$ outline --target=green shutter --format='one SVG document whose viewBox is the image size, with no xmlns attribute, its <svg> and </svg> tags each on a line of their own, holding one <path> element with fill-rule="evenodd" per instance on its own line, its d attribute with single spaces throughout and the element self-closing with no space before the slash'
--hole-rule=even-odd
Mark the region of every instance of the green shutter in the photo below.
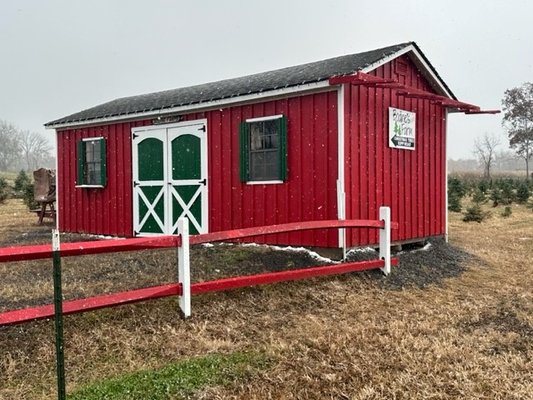
<svg viewBox="0 0 533 400">
<path fill-rule="evenodd" d="M 279 125 L 278 127 L 280 143 L 279 148 L 279 180 L 286 181 L 288 176 L 287 165 L 287 160 L 288 156 L 287 151 L 287 119 L 284 115 L 283 117 L 279 119 Z"/>
<path fill-rule="evenodd" d="M 106 151 L 106 142 L 103 138 L 99 140 L 100 144 L 101 169 L 100 185 L 105 186 L 106 184 L 107 172 L 106 174 L 107 167 L 106 160 L 107 162 Z"/>
<path fill-rule="evenodd" d="M 85 143 L 83 140 L 79 140 L 77 144 L 77 176 L 76 185 L 83 185 L 85 181 L 84 177 L 85 157 Z"/>
<path fill-rule="evenodd" d="M 249 179 L 249 160 L 248 147 L 249 139 L 248 141 L 249 133 L 249 125 L 245 122 L 241 122 L 240 127 L 240 174 L 241 182 L 247 182 Z"/>
</svg>

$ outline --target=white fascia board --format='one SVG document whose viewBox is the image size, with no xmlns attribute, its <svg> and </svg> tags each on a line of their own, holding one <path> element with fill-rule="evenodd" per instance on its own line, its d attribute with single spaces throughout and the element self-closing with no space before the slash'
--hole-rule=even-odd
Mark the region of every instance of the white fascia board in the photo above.
<svg viewBox="0 0 533 400">
<path fill-rule="evenodd" d="M 361 72 L 367 73 L 372 71 L 383 65 L 388 63 L 404 54 L 411 52 L 415 62 L 422 66 L 429 76 L 438 87 L 444 95 L 452 99 L 454 98 L 453 94 L 446 87 L 443 83 L 442 79 L 435 74 L 431 66 L 426 62 L 424 58 L 420 53 L 412 44 L 388 56 L 381 59 L 377 62 L 366 67 Z"/>
<path fill-rule="evenodd" d="M 334 90 L 329 84 L 328 80 L 311 83 L 286 88 L 271 90 L 263 92 L 229 98 L 170 108 L 106 117 L 98 118 L 85 121 L 67 122 L 46 126 L 46 129 L 60 129 L 95 125 L 99 125 L 126 120 L 136 120 L 155 117 L 168 114 L 181 113 L 203 110 L 215 109 L 230 105 L 236 105 L 240 103 L 245 103 L 253 101 L 261 101 L 278 97 L 284 97 L 291 94 L 314 91 L 327 90 Z"/>
</svg>

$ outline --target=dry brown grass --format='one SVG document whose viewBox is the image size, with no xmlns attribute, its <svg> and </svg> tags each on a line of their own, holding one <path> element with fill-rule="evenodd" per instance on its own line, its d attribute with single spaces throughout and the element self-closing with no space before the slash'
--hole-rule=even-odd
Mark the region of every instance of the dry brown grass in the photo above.
<svg viewBox="0 0 533 400">
<path fill-rule="evenodd" d="M 143 368 L 155 368 L 184 357 L 249 349 L 263 351 L 274 361 L 270 367 L 239 386 L 207 388 L 198 398 L 279 399 L 528 399 L 533 391 L 533 298 L 532 289 L 533 213 L 525 207 L 513 207 L 513 215 L 506 220 L 497 214 L 482 224 L 460 222 L 460 214 L 451 214 L 450 242 L 478 256 L 482 262 L 473 264 L 461 275 L 425 289 L 387 290 L 361 275 L 351 275 L 238 290 L 201 296 L 193 300 L 193 318 L 185 322 L 178 318 L 176 299 L 167 299 L 66 317 L 65 322 L 68 390 L 104 378 Z M 0 399 L 32 399 L 53 398 L 55 387 L 53 328 L 50 320 L 0 329 Z M 16 221 L 10 216 L 19 209 L 11 201 L 8 212 L 0 206 L 0 241 L 36 228 L 34 215 Z M 18 289 L 14 283 L 7 291 L 2 283 L 0 296 L 32 297 L 24 292 L 50 296 L 50 281 L 21 274 Z M 65 273 L 75 279 L 85 264 L 73 261 L 65 264 Z M 88 278 L 82 283 L 68 287 L 71 292 L 87 293 Z M 16 273 L 16 263 L 0 266 L 1 275 Z M 106 279 L 103 284 L 97 290 L 108 290 Z M 34 271 L 38 266 L 22 267 Z"/>
</svg>

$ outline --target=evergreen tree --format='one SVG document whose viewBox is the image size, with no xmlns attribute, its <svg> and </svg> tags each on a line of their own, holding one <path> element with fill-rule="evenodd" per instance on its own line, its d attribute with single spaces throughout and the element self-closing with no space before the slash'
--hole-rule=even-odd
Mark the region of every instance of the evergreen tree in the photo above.
<svg viewBox="0 0 533 400">
<path fill-rule="evenodd" d="M 448 210 L 454 212 L 461 212 L 462 208 L 461 203 L 461 198 L 455 193 L 451 193 L 448 198 Z"/>
<path fill-rule="evenodd" d="M 450 197 L 453 193 L 454 194 L 460 199 L 466 195 L 466 190 L 467 192 L 465 185 L 457 178 L 453 177 L 449 177 L 448 180 L 448 194 Z"/>
<path fill-rule="evenodd" d="M 490 196 L 491 201 L 493 202 L 493 207 L 496 207 L 501 203 L 502 199 L 502 193 L 501 189 L 497 186 L 495 186 L 492 190 Z"/>
<path fill-rule="evenodd" d="M 479 204 L 486 202 L 486 198 L 484 193 L 481 190 L 477 189 L 474 192 L 472 199 L 474 203 Z"/>
<path fill-rule="evenodd" d="M 512 210 L 510 206 L 506 206 L 501 214 L 504 218 L 510 217 L 512 214 Z"/>
<path fill-rule="evenodd" d="M 504 180 L 506 181 L 502 181 L 501 187 L 501 191 L 502 197 L 501 203 L 505 205 L 511 205 L 515 198 L 515 196 L 512 183 L 508 180 Z"/>
<path fill-rule="evenodd" d="M 479 204 L 475 204 L 470 207 L 467 208 L 463 218 L 464 223 L 465 222 L 476 222 L 480 223 L 491 214 L 487 213 L 489 212 L 483 212 L 480 205 Z"/>
<path fill-rule="evenodd" d="M 527 202 L 529 198 L 531 193 L 530 192 L 529 186 L 526 182 L 522 181 L 518 184 L 517 189 L 516 196 L 517 202 L 523 204 Z"/>
<path fill-rule="evenodd" d="M 9 192 L 9 187 L 5 178 L 1 177 L 0 178 L 0 204 L 4 203 L 8 196 Z"/>
<path fill-rule="evenodd" d="M 21 170 L 18 175 L 14 182 L 14 190 L 18 192 L 21 192 L 27 184 L 31 184 L 31 181 L 29 177 L 24 170 Z"/>
</svg>

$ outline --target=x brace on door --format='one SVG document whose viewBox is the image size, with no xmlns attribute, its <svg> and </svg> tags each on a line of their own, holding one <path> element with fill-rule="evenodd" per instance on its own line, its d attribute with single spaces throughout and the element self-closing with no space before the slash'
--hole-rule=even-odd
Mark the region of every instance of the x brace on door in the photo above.
<svg viewBox="0 0 533 400">
<path fill-rule="evenodd" d="M 155 211 L 155 207 L 159 202 L 164 193 L 164 187 L 162 187 L 160 191 L 156 197 L 153 202 L 150 202 L 142 191 L 142 188 L 138 192 L 138 196 L 140 197 L 147 208 L 147 212 L 139 224 L 139 227 L 143 227 L 146 222 L 151 215 L 159 226 L 163 234 L 165 232 L 165 228 L 164 223 L 159 217 Z"/>
<path fill-rule="evenodd" d="M 183 211 L 178 217 L 175 223 L 172 227 L 172 233 L 178 228 L 179 218 L 187 217 L 192 224 L 194 225 L 198 232 L 202 231 L 200 224 L 194 215 L 192 214 L 191 209 L 192 206 L 200 194 L 202 190 L 202 186 L 198 187 L 196 193 L 192 197 L 186 205 L 183 200 L 174 187 L 172 185 L 171 189 L 174 199 L 178 201 L 179 205 L 182 207 Z"/>
</svg>

